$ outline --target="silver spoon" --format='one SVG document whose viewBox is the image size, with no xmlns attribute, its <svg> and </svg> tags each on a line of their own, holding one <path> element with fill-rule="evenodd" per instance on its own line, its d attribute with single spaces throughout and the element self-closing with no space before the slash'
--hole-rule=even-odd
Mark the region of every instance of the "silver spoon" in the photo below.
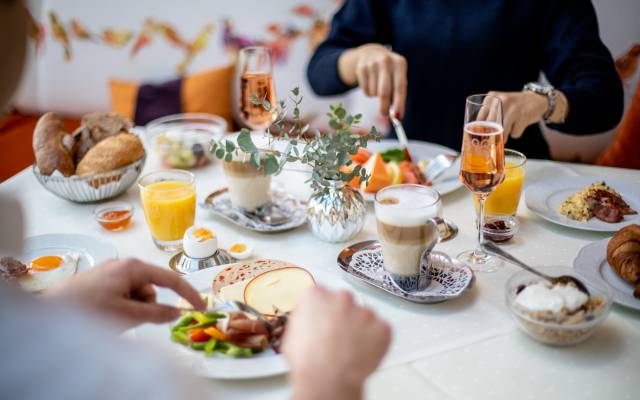
<svg viewBox="0 0 640 400">
<path fill-rule="evenodd" d="M 591 296 L 586 286 L 581 281 L 574 277 L 569 275 L 564 275 L 556 277 L 553 277 L 536 270 L 505 251 L 495 244 L 491 242 L 486 241 L 481 244 L 482 249 L 486 252 L 499 257 L 530 272 L 547 280 L 555 284 L 564 284 L 573 283 L 577 288 L 588 296 Z"/>
<path fill-rule="evenodd" d="M 444 154 L 440 154 L 430 161 L 424 171 L 425 177 L 431 182 L 433 182 L 441 175 L 453 165 L 459 156 L 457 155 Z"/>
</svg>

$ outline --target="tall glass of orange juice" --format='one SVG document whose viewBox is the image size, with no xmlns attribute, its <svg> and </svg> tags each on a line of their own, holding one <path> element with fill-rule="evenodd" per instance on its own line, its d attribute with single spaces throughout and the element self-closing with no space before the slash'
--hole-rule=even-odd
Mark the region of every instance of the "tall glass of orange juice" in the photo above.
<svg viewBox="0 0 640 400">
<path fill-rule="evenodd" d="M 194 175 L 188 171 L 178 170 L 165 170 L 150 173 L 142 177 L 138 183 L 140 189 L 141 203 L 150 232 L 156 246 L 162 250 L 170 252 L 180 251 L 182 247 L 182 239 L 186 230 L 195 223 L 196 197 Z"/>
<path fill-rule="evenodd" d="M 525 173 L 526 156 L 518 151 L 509 149 L 505 149 L 504 153 L 505 157 L 505 176 L 504 180 L 487 198 L 485 205 L 485 213 L 489 216 L 515 216 L 519 204 Z M 474 197 L 475 206 L 478 206 L 477 202 Z"/>
</svg>

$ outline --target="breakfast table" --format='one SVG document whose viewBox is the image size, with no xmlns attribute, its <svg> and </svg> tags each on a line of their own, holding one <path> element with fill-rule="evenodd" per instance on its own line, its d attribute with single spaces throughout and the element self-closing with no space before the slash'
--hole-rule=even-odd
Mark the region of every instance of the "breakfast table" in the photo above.
<svg viewBox="0 0 640 400">
<path fill-rule="evenodd" d="M 366 389 L 367 399 L 412 398 L 459 399 L 530 399 L 547 398 L 570 399 L 638 399 L 640 389 L 637 373 L 640 369 L 640 312 L 616 304 L 603 324 L 589 340 L 573 347 L 550 347 L 532 340 L 520 330 L 505 303 L 505 281 L 519 269 L 509 264 L 493 273 L 477 273 L 472 287 L 460 298 L 437 304 L 414 304 L 391 296 L 354 280 L 341 271 L 336 262 L 337 255 L 346 245 L 377 238 L 373 206 L 369 203 L 365 226 L 358 236 L 346 243 L 328 243 L 320 241 L 305 227 L 281 233 L 262 234 L 245 230 L 211 215 L 206 209 L 198 208 L 195 222 L 211 227 L 218 237 L 222 247 L 241 240 L 254 246 L 254 258 L 271 258 L 289 261 L 313 271 L 320 271 L 340 285 L 354 292 L 358 301 L 372 308 L 393 327 L 393 340 L 390 350 L 378 371 L 369 379 Z M 92 219 L 93 204 L 75 204 L 57 197 L 41 187 L 29 168 L 0 184 L 0 193 L 14 196 L 22 204 L 26 236 L 54 233 L 79 233 L 99 237 L 115 244 L 120 258 L 135 257 L 167 268 L 171 254 L 160 251 L 153 244 L 140 207 L 139 190 L 135 185 L 117 199 L 133 202 L 135 210 L 131 226 L 122 232 L 107 232 Z M 606 238 L 612 234 L 576 230 L 545 221 L 528 210 L 522 197 L 519 208 L 520 230 L 503 248 L 534 266 L 571 266 L 579 250 L 589 243 Z M 475 214 L 470 194 L 463 188 L 443 196 L 444 216 L 459 226 L 459 234 L 453 240 L 439 244 L 436 249 L 454 257 L 462 251 L 473 247 L 476 241 Z M 545 178 L 561 176 L 589 176 L 630 181 L 640 185 L 640 171 L 530 159 L 526 166 L 525 187 Z M 206 380 L 218 398 L 280 399 L 289 397 L 291 390 L 284 375 L 259 379 L 243 380 Z M 220 162 L 195 170 L 198 203 L 225 183 Z M 286 191 L 305 200 L 311 193 L 302 173 L 286 170 L 273 180 Z M 150 156 L 144 171 L 160 169 L 158 160 Z"/>
</svg>

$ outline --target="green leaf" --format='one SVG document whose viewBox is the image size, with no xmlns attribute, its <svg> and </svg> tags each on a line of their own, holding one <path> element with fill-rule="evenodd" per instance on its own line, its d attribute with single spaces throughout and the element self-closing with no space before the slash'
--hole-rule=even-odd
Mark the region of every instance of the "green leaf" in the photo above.
<svg viewBox="0 0 640 400">
<path fill-rule="evenodd" d="M 340 105 L 335 111 L 336 116 L 341 119 L 344 119 L 346 115 L 346 111 Z"/>
<path fill-rule="evenodd" d="M 252 153 L 250 157 L 250 162 L 257 170 L 260 166 L 259 153 Z"/>
<path fill-rule="evenodd" d="M 264 162 L 264 175 L 272 175 L 278 172 L 279 166 L 277 159 L 273 156 L 269 155 L 265 157 Z"/>
<path fill-rule="evenodd" d="M 332 118 L 329 122 L 329 126 L 333 129 L 336 130 L 340 129 L 340 124 L 337 120 L 333 119 Z"/>
<path fill-rule="evenodd" d="M 298 96 L 299 94 L 299 87 L 295 87 L 295 88 L 291 90 L 291 92 L 294 96 Z"/>
<path fill-rule="evenodd" d="M 228 152 L 229 153 L 234 151 L 235 150 L 235 146 L 234 143 L 228 140 L 226 140 L 225 145 L 226 152 Z"/>
<path fill-rule="evenodd" d="M 215 154 L 218 159 L 222 159 L 225 155 L 225 152 L 223 148 L 218 148 L 215 153 Z"/>
<path fill-rule="evenodd" d="M 258 152 L 258 149 L 253 142 L 251 136 L 249 129 L 242 129 L 238 137 L 237 141 L 238 145 L 242 151 L 249 153 L 254 153 Z"/>
<path fill-rule="evenodd" d="M 231 162 L 233 157 L 232 153 L 227 153 L 224 159 L 227 162 Z"/>
<path fill-rule="evenodd" d="M 403 150 L 401 149 L 395 148 L 393 149 L 389 149 L 385 151 L 380 154 L 382 158 L 385 162 L 392 162 L 390 161 L 398 162 L 405 161 L 406 159 L 406 155 L 405 155 Z"/>
<path fill-rule="evenodd" d="M 263 108 L 268 111 L 272 111 L 271 109 L 271 105 L 268 100 L 263 100 L 262 103 Z"/>
</svg>

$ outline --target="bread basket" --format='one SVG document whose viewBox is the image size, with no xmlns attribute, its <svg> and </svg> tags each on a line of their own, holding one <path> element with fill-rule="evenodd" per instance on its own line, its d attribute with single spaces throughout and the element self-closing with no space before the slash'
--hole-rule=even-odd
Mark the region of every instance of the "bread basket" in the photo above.
<svg viewBox="0 0 640 400">
<path fill-rule="evenodd" d="M 32 169 L 35 176 L 42 186 L 50 192 L 64 199 L 79 203 L 97 202 L 113 198 L 124 192 L 135 183 L 143 170 L 146 158 L 146 153 L 139 159 L 124 167 L 107 172 L 93 175 L 65 177 L 59 174 L 48 176 L 41 174 L 36 164 L 33 165 Z"/>
</svg>

